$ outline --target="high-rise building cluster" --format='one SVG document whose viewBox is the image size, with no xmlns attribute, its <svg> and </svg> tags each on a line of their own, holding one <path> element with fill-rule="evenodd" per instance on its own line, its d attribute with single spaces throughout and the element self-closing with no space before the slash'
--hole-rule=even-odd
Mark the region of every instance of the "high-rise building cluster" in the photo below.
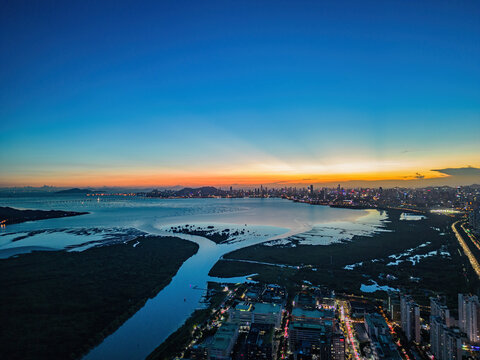
<svg viewBox="0 0 480 360">
<path fill-rule="evenodd" d="M 469 213 L 469 224 L 474 234 L 479 235 L 480 235 L 480 206 L 475 208 Z"/>
<path fill-rule="evenodd" d="M 451 316 L 450 311 L 444 304 L 441 298 L 436 297 L 430 299 L 430 336 L 431 352 L 436 359 L 443 360 L 459 360 L 463 358 L 464 350 L 478 349 L 480 342 L 480 303 L 477 296 L 462 294 L 458 294 L 458 320 Z"/>
<path fill-rule="evenodd" d="M 300 202 L 321 205 L 327 205 L 341 207 L 366 208 L 377 208 L 400 207 L 421 210 L 449 210 L 472 211 L 472 218 L 477 225 L 480 221 L 480 215 L 478 207 L 480 203 L 480 185 L 463 186 L 456 188 L 447 186 L 420 188 L 363 188 L 363 187 L 347 189 L 339 184 L 335 187 L 316 187 L 312 184 L 304 187 L 267 187 L 260 184 L 260 187 L 243 189 L 230 187 L 224 190 L 212 187 L 188 188 L 177 190 L 167 189 L 136 193 L 137 196 L 168 198 L 228 197 L 232 198 L 255 197 L 278 197 Z"/>
<path fill-rule="evenodd" d="M 454 327 L 455 319 L 451 317 L 449 309 L 445 306 L 440 298 L 436 297 L 432 297 L 430 300 L 430 337 L 431 353 L 434 354 L 435 358 L 440 360 L 457 359 L 462 359 L 462 335 L 459 329 Z"/>
<path fill-rule="evenodd" d="M 458 324 L 461 331 L 465 333 L 467 337 L 470 342 L 475 344 L 480 342 L 480 303 L 478 297 L 469 295 L 459 294 L 458 297 L 458 311 L 459 319 Z"/>
</svg>

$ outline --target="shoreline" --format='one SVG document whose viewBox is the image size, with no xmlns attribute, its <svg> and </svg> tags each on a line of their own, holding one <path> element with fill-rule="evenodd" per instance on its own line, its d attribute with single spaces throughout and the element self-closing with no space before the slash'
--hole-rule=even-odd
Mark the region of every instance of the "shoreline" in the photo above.
<svg viewBox="0 0 480 360">
<path fill-rule="evenodd" d="M 286 238 L 295 234 L 297 234 L 307 230 L 308 231 L 309 226 L 302 222 L 298 221 L 294 227 L 290 227 L 289 231 L 275 236 L 264 241 L 270 241 L 272 240 Z M 135 304 L 137 310 L 132 310 L 131 314 L 127 314 L 126 320 L 133 316 L 137 311 L 143 307 L 148 299 L 146 299 L 145 302 Z M 398 207 L 397 211 L 411 211 L 411 209 L 399 208 Z M 106 332 L 103 338 L 104 339 L 110 335 Z M 372 208 L 372 210 L 384 210 L 379 208 Z M 342 208 L 348 208 L 352 209 L 352 207 L 342 206 Z M 183 265 L 183 263 L 177 271 L 178 272 Z M 163 291 L 163 289 L 157 292 L 157 296 L 160 291 Z M 224 279 L 228 282 L 228 277 Z M 100 343 L 104 342 L 100 339 Z M 173 277 L 169 280 L 172 281 Z M 122 323 L 118 326 L 121 327 Z M 360 210 L 366 210 L 365 208 Z M 283 198 L 287 201 L 288 199 Z M 240 225 L 239 223 L 235 225 Z M 216 265 L 214 263 L 212 266 Z M 115 332 L 115 329 L 112 331 Z M 121 319 L 119 318 L 121 322 Z M 328 206 L 331 207 L 333 206 Z"/>
<path fill-rule="evenodd" d="M 35 221 L 58 218 L 69 217 L 84 215 L 89 214 L 89 212 L 77 212 L 73 211 L 53 210 L 36 210 L 26 209 L 22 210 L 10 207 L 0 207 L 0 224 L 3 226 L 11 225 L 31 221 Z"/>
<path fill-rule="evenodd" d="M 79 359 L 84 357 L 143 307 L 148 300 L 154 297 L 169 285 L 183 264 L 198 252 L 198 245 L 177 237 L 146 236 L 116 245 L 96 247 L 80 252 L 67 252 L 63 250 L 50 252 L 40 251 L 8 259 L 0 260 L 5 285 L 2 289 L 2 303 L 1 310 L 4 320 L 4 330 L 2 334 L 2 357 L 14 359 L 43 359 L 54 358 Z M 138 246 L 131 250 L 135 240 L 139 241 Z M 163 256 L 167 251 L 172 256 Z M 67 326 L 75 322 L 75 327 Z M 48 313 L 48 321 L 44 317 Z"/>
</svg>

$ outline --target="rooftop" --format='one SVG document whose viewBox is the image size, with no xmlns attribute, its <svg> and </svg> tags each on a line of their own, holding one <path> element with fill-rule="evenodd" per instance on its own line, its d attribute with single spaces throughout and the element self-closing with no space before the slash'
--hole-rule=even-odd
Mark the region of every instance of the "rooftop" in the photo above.
<svg viewBox="0 0 480 360">
<path fill-rule="evenodd" d="M 326 309 L 322 310 L 306 310 L 299 308 L 294 308 L 292 312 L 292 315 L 296 317 L 317 318 L 333 318 L 335 313 L 331 310 Z"/>
<path fill-rule="evenodd" d="M 281 306 L 277 304 L 263 303 L 256 303 L 253 312 L 256 314 L 275 314 L 281 312 L 282 308 Z"/>
<path fill-rule="evenodd" d="M 248 303 L 239 303 L 235 308 L 235 310 L 242 311 L 250 311 L 252 307 L 252 304 Z"/>
<path fill-rule="evenodd" d="M 236 324 L 230 323 L 224 323 L 217 331 L 215 335 L 211 344 L 211 348 L 216 349 L 223 350 L 227 349 L 230 343 L 232 337 L 234 337 L 238 327 Z"/>
<path fill-rule="evenodd" d="M 293 328 L 301 329 L 305 329 L 318 330 L 324 332 L 326 332 L 326 327 L 323 325 L 314 323 L 296 322 L 292 322 L 290 326 Z"/>
</svg>

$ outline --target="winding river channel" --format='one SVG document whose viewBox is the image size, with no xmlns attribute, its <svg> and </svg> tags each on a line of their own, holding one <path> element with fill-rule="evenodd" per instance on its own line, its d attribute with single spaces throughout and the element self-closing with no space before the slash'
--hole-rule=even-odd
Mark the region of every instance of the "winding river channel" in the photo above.
<svg viewBox="0 0 480 360">
<path fill-rule="evenodd" d="M 181 234 L 174 235 L 198 243 L 199 249 L 197 253 L 184 262 L 169 284 L 112 334 L 86 355 L 84 359 L 144 359 L 188 318 L 194 310 L 199 308 L 208 281 L 243 282 L 246 278 L 217 279 L 208 275 L 211 268 L 222 256 L 234 250 L 263 242 L 282 241 L 290 236 L 298 236 L 308 243 L 317 242 L 323 244 L 350 238 L 354 235 L 371 233 L 380 229 L 384 218 L 381 213 L 374 210 L 356 210 L 340 209 L 296 203 L 279 199 L 155 199 L 112 197 L 95 198 L 80 196 L 65 197 L 51 196 L 44 197 L 0 198 L 0 206 L 37 209 L 56 209 L 76 211 L 88 211 L 89 215 L 58 219 L 52 219 L 13 225 L 0 230 L 0 256 L 6 257 L 13 253 L 27 252 L 33 250 L 53 250 L 61 248 L 72 248 L 85 249 L 81 245 L 93 240 L 100 241 L 103 229 L 120 232 L 130 229 L 156 235 L 173 235 L 168 230 L 175 225 L 213 226 L 217 228 L 244 231 L 243 235 L 228 243 L 218 245 L 204 237 Z M 12 242 L 13 237 L 24 234 L 24 240 Z M 88 233 L 87 229 L 95 229 L 95 234 Z M 30 234 L 34 230 L 40 234 Z"/>
</svg>

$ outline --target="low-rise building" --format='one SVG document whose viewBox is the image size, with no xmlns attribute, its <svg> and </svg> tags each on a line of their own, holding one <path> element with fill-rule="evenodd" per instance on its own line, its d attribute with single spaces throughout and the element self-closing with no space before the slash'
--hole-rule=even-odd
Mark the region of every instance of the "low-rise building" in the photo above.
<svg viewBox="0 0 480 360">
<path fill-rule="evenodd" d="M 230 318 L 232 322 L 238 324 L 242 327 L 249 327 L 252 323 L 263 324 L 268 324 L 272 325 L 276 328 L 279 328 L 281 324 L 282 314 L 283 309 L 282 305 L 273 303 L 256 303 L 252 304 L 247 302 L 238 304 L 235 308 L 230 311 Z"/>
<path fill-rule="evenodd" d="M 208 349 L 209 359 L 214 360 L 226 360 L 231 358 L 231 353 L 237 339 L 239 330 L 239 325 L 232 323 L 224 323 L 217 331 L 213 338 L 213 341 L 209 344 Z"/>
<path fill-rule="evenodd" d="M 282 314 L 283 308 L 280 304 L 260 303 L 255 303 L 253 311 L 253 323 L 258 324 L 267 324 L 272 325 L 276 328 L 280 328 L 282 318 Z"/>
<path fill-rule="evenodd" d="M 253 324 L 250 329 L 247 335 L 240 338 L 236 348 L 238 349 L 235 353 L 235 359 L 248 360 L 256 360 L 258 359 L 269 360 L 274 358 L 274 329 L 273 325 L 261 324 Z"/>
<path fill-rule="evenodd" d="M 335 323 L 335 312 L 329 309 L 315 310 L 307 310 L 300 308 L 294 308 L 292 311 L 292 322 L 303 322 L 314 323 L 328 326 L 333 327 Z"/>
<path fill-rule="evenodd" d="M 253 307 L 252 303 L 244 302 L 238 304 L 230 310 L 230 321 L 237 324 L 242 327 L 249 327 L 253 321 L 253 315 L 252 313 Z"/>
<path fill-rule="evenodd" d="M 375 359 L 401 360 L 401 357 L 397 350 L 397 348 L 391 337 L 388 326 L 383 317 L 378 314 L 369 314 L 365 316 L 365 327 L 370 340 L 372 351 Z"/>
</svg>

